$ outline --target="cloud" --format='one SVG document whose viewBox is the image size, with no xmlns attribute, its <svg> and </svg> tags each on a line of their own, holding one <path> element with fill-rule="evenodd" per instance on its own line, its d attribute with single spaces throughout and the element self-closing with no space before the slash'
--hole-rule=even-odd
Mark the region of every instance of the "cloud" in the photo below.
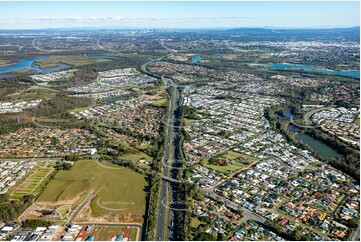
<svg viewBox="0 0 361 242">
<path fill-rule="evenodd" d="M 49 17 L 43 16 L 45 17 L 41 17 L 21 18 L 17 18 L 11 19 L 18 22 L 38 22 L 42 21 L 53 22 L 68 22 L 73 21 L 82 22 L 86 22 L 105 21 L 120 21 L 126 19 L 126 18 L 120 16 L 106 17 L 101 16 L 91 17 L 83 17 L 79 16 L 71 17 L 59 18 Z M 0 19 L 0 20 L 4 20 L 5 19 Z"/>
<path fill-rule="evenodd" d="M 167 28 L 188 27 L 192 27 L 196 26 L 197 28 L 210 26 L 214 27 L 235 26 L 241 23 L 252 22 L 258 17 L 249 17 L 245 16 L 239 17 L 230 16 L 226 17 L 218 17 L 214 16 L 206 17 L 191 17 L 187 18 L 177 17 L 144 17 L 134 18 L 119 16 L 92 16 L 90 17 L 84 16 L 56 17 L 41 16 L 37 17 L 0 18 L 0 29 L 32 28 L 42 28 L 75 27 L 122 27 L 161 28 L 165 27 Z"/>
<path fill-rule="evenodd" d="M 187 21 L 208 20 L 228 20 L 255 19 L 252 17 L 202 17 L 180 18 L 160 18 L 156 17 L 148 18 L 130 18 L 119 16 L 111 16 L 103 17 L 105 16 L 83 17 L 79 16 L 71 17 L 58 18 L 54 17 L 49 17 L 45 16 L 43 17 L 20 18 L 2 19 L 0 17 L 0 23 L 31 23 L 44 22 L 53 23 L 76 22 L 82 23 L 103 22 L 113 22 L 136 21 L 134 22 L 143 21 L 152 21 L 156 22 L 165 21 Z"/>
</svg>

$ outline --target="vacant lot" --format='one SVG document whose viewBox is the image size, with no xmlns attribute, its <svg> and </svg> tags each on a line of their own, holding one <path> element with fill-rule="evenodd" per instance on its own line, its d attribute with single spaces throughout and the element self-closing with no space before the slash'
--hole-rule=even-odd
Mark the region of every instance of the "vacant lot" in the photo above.
<svg viewBox="0 0 361 242">
<path fill-rule="evenodd" d="M 115 165 L 107 163 L 99 163 L 95 160 L 79 160 L 75 164 L 70 171 L 59 171 L 56 175 L 54 179 L 50 181 L 48 185 L 37 201 L 38 202 L 47 202 L 61 204 L 78 204 L 86 197 L 93 192 L 97 194 L 96 198 L 91 203 L 90 212 L 93 217 L 101 217 L 106 214 L 108 220 L 110 215 L 118 221 L 126 220 L 129 221 L 141 221 L 145 211 L 145 200 L 146 194 L 144 189 L 147 184 L 144 176 L 131 170 Z"/>
<path fill-rule="evenodd" d="M 69 205 L 61 205 L 61 206 L 57 208 L 57 212 L 60 214 L 61 218 L 64 218 L 71 210 L 71 206 Z"/>
<path fill-rule="evenodd" d="M 151 156 L 144 152 L 142 151 L 146 151 L 147 149 L 151 149 L 155 148 L 151 145 L 145 145 L 139 146 L 136 148 L 129 146 L 129 144 L 125 143 L 123 143 L 123 144 L 126 154 L 119 156 L 119 159 L 130 161 L 133 163 L 138 165 L 143 168 L 148 169 L 150 168 L 149 165 L 148 165 L 144 163 L 139 163 L 140 160 L 144 160 L 150 163 L 153 159 Z"/>
<path fill-rule="evenodd" d="M 95 240 L 98 241 L 110 241 L 110 239 L 114 236 L 120 235 L 124 238 L 128 238 L 128 240 L 135 241 L 138 239 L 136 237 L 138 228 L 132 227 L 134 228 L 128 228 L 120 226 L 95 226 L 89 234 L 91 234 L 95 235 Z"/>
<path fill-rule="evenodd" d="M 219 165 L 211 164 L 208 162 L 204 165 L 207 166 L 207 167 L 226 174 L 239 170 L 248 166 L 248 165 L 257 161 L 257 158 L 253 157 L 247 155 L 232 151 L 228 151 L 223 154 L 218 156 L 217 157 L 221 159 L 225 159 L 230 163 L 227 165 Z"/>
<path fill-rule="evenodd" d="M 209 168 L 210 168 L 219 172 L 227 174 L 231 172 L 233 172 L 239 170 L 244 167 L 244 165 L 238 162 L 233 162 L 232 164 L 228 165 L 215 165 L 208 163 L 204 165 Z"/>
<path fill-rule="evenodd" d="M 245 154 L 240 153 L 232 151 L 227 151 L 225 154 L 221 155 L 221 159 L 222 158 L 229 160 L 233 160 L 240 159 L 240 160 L 245 159 L 251 161 L 256 161 L 257 159 L 257 158 L 249 156 Z"/>
<path fill-rule="evenodd" d="M 153 105 L 158 107 L 162 107 L 166 106 L 167 102 L 167 100 L 168 99 L 165 98 L 157 100 L 152 103 Z"/>
<path fill-rule="evenodd" d="M 146 160 L 146 161 L 150 162 L 152 161 L 152 157 L 151 157 L 143 152 L 140 151 L 136 153 L 132 153 L 126 154 L 125 155 L 118 157 L 121 159 L 127 160 L 131 161 L 135 163 L 142 159 Z"/>
</svg>

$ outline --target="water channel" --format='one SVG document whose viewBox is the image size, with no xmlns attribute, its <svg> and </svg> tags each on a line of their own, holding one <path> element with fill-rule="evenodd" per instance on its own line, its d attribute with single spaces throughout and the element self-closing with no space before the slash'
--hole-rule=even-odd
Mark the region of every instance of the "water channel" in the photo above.
<svg viewBox="0 0 361 242">
<path fill-rule="evenodd" d="M 295 139 L 307 145 L 322 157 L 328 159 L 337 158 L 341 156 L 337 151 L 333 149 L 324 143 L 306 134 L 300 134 L 297 132 L 300 132 L 300 128 L 295 125 L 291 123 L 288 126 L 288 131 L 298 134 L 295 135 Z M 279 119 L 283 119 L 290 120 L 294 115 L 292 112 L 290 108 L 287 108 L 277 113 L 276 114 L 276 118 Z"/>
</svg>

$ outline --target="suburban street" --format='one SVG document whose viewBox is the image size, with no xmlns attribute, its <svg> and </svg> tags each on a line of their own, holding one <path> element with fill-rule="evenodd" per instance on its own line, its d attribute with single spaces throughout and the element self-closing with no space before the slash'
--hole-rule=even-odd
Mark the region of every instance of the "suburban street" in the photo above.
<svg viewBox="0 0 361 242">
<path fill-rule="evenodd" d="M 79 205 L 78 206 L 72 213 L 69 217 L 68 222 L 68 224 L 72 224 L 74 220 L 83 207 L 90 202 L 90 201 L 96 197 L 96 194 L 94 193 L 90 193 L 92 194 L 89 194 L 87 198 Z"/>
<path fill-rule="evenodd" d="M 154 0 L 148 3 L 135 3 L 124 1 L 35 3 L 0 3 L 3 10 L 0 28 L 0 241 L 303 241 L 360 241 L 361 188 L 360 183 L 361 111 L 360 98 L 360 1 L 326 2 L 275 1 L 266 4 L 238 1 L 218 3 L 180 1 L 161 3 Z"/>
</svg>

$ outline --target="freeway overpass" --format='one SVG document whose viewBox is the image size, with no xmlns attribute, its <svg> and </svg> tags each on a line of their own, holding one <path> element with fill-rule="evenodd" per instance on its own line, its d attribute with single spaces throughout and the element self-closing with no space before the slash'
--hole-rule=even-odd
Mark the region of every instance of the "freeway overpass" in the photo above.
<svg viewBox="0 0 361 242">
<path fill-rule="evenodd" d="M 163 179 L 170 182 L 178 183 L 182 183 L 182 181 L 177 180 L 173 178 L 166 176 L 162 174 L 161 177 Z"/>
</svg>

